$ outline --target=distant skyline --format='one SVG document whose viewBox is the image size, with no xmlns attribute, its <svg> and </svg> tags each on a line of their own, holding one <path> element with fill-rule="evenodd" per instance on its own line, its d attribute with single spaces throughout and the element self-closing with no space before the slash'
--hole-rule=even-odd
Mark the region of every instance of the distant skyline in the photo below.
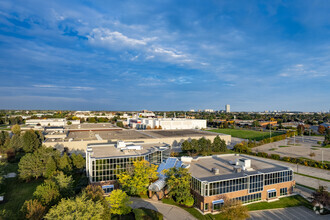
<svg viewBox="0 0 330 220">
<path fill-rule="evenodd" d="M 224 110 L 225 104 L 230 104 L 232 111 L 252 111 L 279 110 L 329 112 L 330 105 L 330 2 L 326 0 L 266 1 L 105 1 L 43 1 L 39 0 L 31 1 L 6 0 L 0 2 L 0 109 L 52 109 L 85 110 L 171 110 L 207 109 Z"/>
</svg>

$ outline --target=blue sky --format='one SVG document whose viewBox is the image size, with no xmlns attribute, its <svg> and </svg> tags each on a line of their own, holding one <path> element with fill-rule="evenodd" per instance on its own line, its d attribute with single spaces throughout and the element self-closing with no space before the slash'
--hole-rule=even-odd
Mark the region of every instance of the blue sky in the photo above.
<svg viewBox="0 0 330 220">
<path fill-rule="evenodd" d="M 51 109 L 94 110 L 139 110 L 144 109 L 155 110 L 224 109 L 224 104 L 230 104 L 233 111 L 290 110 L 313 111 L 329 111 L 330 104 L 330 2 L 326 0 L 304 1 L 202 1 L 74 1 L 48 1 L 6 0 L 0 2 L 0 109 Z"/>
</svg>

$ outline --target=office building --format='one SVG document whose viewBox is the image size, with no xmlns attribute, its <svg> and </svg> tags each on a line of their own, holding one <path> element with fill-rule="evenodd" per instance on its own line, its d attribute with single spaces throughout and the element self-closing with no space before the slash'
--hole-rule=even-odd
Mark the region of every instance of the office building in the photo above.
<svg viewBox="0 0 330 220">
<path fill-rule="evenodd" d="M 295 183 L 293 180 L 293 171 L 288 167 L 281 166 L 250 157 L 241 155 L 228 154 L 222 155 L 193 158 L 186 157 L 180 160 L 188 167 L 192 177 L 191 186 L 191 191 L 194 196 L 196 207 L 205 213 L 212 213 L 220 211 L 221 207 L 227 199 L 241 200 L 243 204 L 259 201 L 268 201 L 276 199 L 280 197 L 290 195 L 293 191 L 293 187 Z"/>
<path fill-rule="evenodd" d="M 118 141 L 116 143 L 106 144 L 96 144 L 87 146 L 86 155 L 86 172 L 90 183 L 94 184 L 101 185 L 105 193 L 109 193 L 115 188 L 117 188 L 116 184 L 118 179 L 117 175 L 128 170 L 132 168 L 134 161 L 142 160 L 146 160 L 153 164 L 160 164 L 169 157 L 170 153 L 169 145 L 162 143 L 138 143 Z"/>
<path fill-rule="evenodd" d="M 227 104 L 225 106 L 225 111 L 226 113 L 230 113 L 230 106 L 231 105 Z"/>
</svg>

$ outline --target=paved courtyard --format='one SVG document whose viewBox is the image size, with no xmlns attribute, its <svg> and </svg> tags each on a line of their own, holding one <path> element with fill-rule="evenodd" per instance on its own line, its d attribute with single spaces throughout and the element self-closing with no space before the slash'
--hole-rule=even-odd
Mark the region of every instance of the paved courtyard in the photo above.
<svg viewBox="0 0 330 220">
<path fill-rule="evenodd" d="M 330 161 L 330 148 L 323 148 L 316 142 L 321 141 L 322 143 L 325 137 L 311 136 L 305 136 L 303 137 L 289 138 L 285 140 L 280 141 L 267 144 L 253 148 L 253 152 L 265 152 L 269 154 L 278 154 L 282 156 L 293 157 L 297 158 L 302 157 L 309 158 L 315 160 L 322 161 L 322 153 L 323 155 L 323 161 Z M 310 154 L 315 153 L 315 156 L 311 157 Z M 281 146 L 289 146 L 287 147 L 279 147 Z"/>
<path fill-rule="evenodd" d="M 287 219 L 294 220 L 312 220 L 317 219 L 321 220 L 330 219 L 329 215 L 320 216 L 322 215 L 316 215 L 313 211 L 308 209 L 305 207 L 300 206 L 298 207 L 294 207 L 278 209 L 267 210 L 253 211 L 249 212 L 250 216 L 249 220 L 265 220 L 263 219 L 272 220 L 283 220 Z"/>
</svg>

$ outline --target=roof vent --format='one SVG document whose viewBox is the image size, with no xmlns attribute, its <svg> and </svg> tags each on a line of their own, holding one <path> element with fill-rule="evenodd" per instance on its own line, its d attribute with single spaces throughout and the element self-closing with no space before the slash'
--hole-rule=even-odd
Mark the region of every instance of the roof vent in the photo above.
<svg viewBox="0 0 330 220">
<path fill-rule="evenodd" d="M 216 175 L 220 174 L 220 172 L 218 168 L 212 168 L 212 173 L 214 173 Z"/>
<path fill-rule="evenodd" d="M 238 173 L 242 172 L 242 166 L 238 165 L 237 165 L 235 166 L 234 167 L 234 173 Z"/>
</svg>

